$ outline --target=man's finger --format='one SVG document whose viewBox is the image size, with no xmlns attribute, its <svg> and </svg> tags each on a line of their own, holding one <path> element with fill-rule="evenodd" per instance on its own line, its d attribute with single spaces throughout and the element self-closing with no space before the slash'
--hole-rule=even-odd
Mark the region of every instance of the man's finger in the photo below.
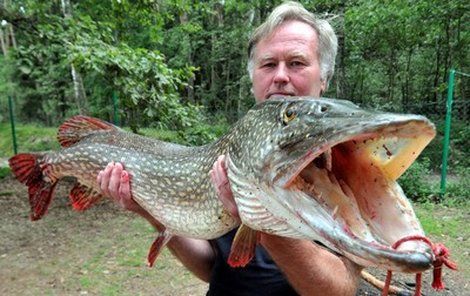
<svg viewBox="0 0 470 296">
<path fill-rule="evenodd" d="M 110 177 L 109 181 L 108 190 L 112 197 L 114 198 L 119 197 L 119 189 L 120 185 L 121 175 L 123 169 L 121 164 L 120 163 L 116 163 L 110 173 Z"/>
<path fill-rule="evenodd" d="M 220 201 L 223 203 L 224 207 L 232 216 L 237 217 L 239 216 L 237 207 L 233 197 L 233 194 L 230 187 L 226 169 L 225 166 L 225 156 L 219 156 L 217 160 L 214 164 L 210 172 L 210 176 L 214 187 L 216 191 Z"/>
<path fill-rule="evenodd" d="M 225 172 L 227 172 L 226 159 L 225 155 L 220 155 L 217 160 L 217 164 L 218 162 L 220 166 Z"/>
<path fill-rule="evenodd" d="M 114 164 L 113 163 L 109 163 L 104 170 L 101 175 L 101 182 L 100 187 L 103 194 L 109 196 L 109 192 L 108 188 L 109 184 L 110 174 Z"/>
<path fill-rule="evenodd" d="M 131 199 L 130 186 L 129 176 L 127 172 L 128 171 L 122 171 L 120 181 L 119 195 L 121 198 L 122 199 Z"/>
<path fill-rule="evenodd" d="M 98 187 L 102 188 L 101 187 L 101 183 L 103 172 L 104 174 L 103 170 L 99 172 L 97 177 L 97 181 Z"/>
</svg>

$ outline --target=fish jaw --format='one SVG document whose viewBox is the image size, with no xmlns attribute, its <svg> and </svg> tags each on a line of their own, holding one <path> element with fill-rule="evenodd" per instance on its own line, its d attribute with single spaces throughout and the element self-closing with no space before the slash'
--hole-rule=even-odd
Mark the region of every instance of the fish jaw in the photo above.
<svg viewBox="0 0 470 296">
<path fill-rule="evenodd" d="M 336 249 L 360 264 L 366 266 L 378 266 L 393 270 L 408 272 L 416 272 L 425 270 L 431 267 L 433 258 L 431 250 L 426 243 L 419 241 L 408 241 L 395 250 L 390 247 L 401 238 L 413 235 L 424 236 L 424 232 L 408 200 L 396 181 L 407 169 L 435 135 L 434 127 L 425 118 L 413 116 L 392 116 L 387 124 L 373 124 L 353 136 L 345 138 L 343 142 L 335 141 L 330 145 L 323 145 L 321 150 L 307 152 L 305 159 L 315 158 L 313 162 L 298 166 L 303 170 L 295 176 L 296 170 L 290 178 L 280 179 L 279 185 L 287 189 L 291 187 L 298 189 L 318 201 L 318 205 L 305 206 L 296 214 L 308 225 L 314 225 L 317 215 L 311 215 L 313 206 L 322 206 L 332 219 L 323 221 L 325 225 L 317 225 L 320 235 Z M 315 164 L 315 160 L 325 153 L 319 164 Z"/>
<path fill-rule="evenodd" d="M 428 245 L 419 241 L 410 241 L 402 244 L 395 250 L 391 246 L 401 238 L 411 236 L 424 236 L 424 232 L 408 200 L 396 181 L 415 160 L 435 135 L 434 125 L 422 116 L 367 112 L 352 105 L 339 103 L 339 109 L 330 101 L 326 101 L 326 107 L 330 106 L 334 114 L 314 117 L 310 123 L 308 117 L 303 121 L 319 127 L 310 129 L 300 126 L 294 128 L 306 129 L 304 133 L 293 134 L 277 151 L 265 152 L 257 161 L 264 164 L 256 175 L 239 176 L 244 173 L 235 162 L 229 161 L 229 175 L 242 222 L 254 229 L 283 236 L 316 240 L 341 253 L 353 261 L 363 266 L 376 266 L 396 271 L 415 272 L 426 270 L 432 266 L 433 255 Z M 283 142 L 275 139 L 268 142 Z"/>
</svg>

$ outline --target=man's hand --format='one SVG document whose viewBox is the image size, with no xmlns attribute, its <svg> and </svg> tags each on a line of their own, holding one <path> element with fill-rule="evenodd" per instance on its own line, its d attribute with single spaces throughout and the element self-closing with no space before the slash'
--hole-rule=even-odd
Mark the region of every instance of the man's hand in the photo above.
<svg viewBox="0 0 470 296">
<path fill-rule="evenodd" d="M 223 204 L 225 209 L 234 217 L 239 218 L 238 210 L 230 186 L 227 174 L 227 169 L 225 161 L 225 155 L 220 155 L 214 164 L 210 172 L 210 176 L 214 187 L 217 193 L 220 200 Z"/>
<path fill-rule="evenodd" d="M 142 209 L 132 198 L 130 190 L 130 184 L 129 175 L 127 171 L 125 171 L 121 163 L 109 163 L 105 169 L 99 172 L 97 178 L 97 182 L 103 194 L 110 197 L 118 204 L 123 208 L 135 212 L 140 213 Z"/>
</svg>

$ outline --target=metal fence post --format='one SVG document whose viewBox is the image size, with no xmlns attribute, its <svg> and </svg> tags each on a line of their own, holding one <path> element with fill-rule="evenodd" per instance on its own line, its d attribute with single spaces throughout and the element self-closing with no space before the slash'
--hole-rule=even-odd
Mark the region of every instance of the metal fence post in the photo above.
<svg viewBox="0 0 470 296">
<path fill-rule="evenodd" d="M 443 147 L 441 175 L 440 191 L 441 195 L 445 194 L 446 188 L 447 169 L 450 139 L 451 116 L 452 110 L 453 92 L 454 88 L 455 70 L 451 69 L 449 73 L 448 82 L 448 90 L 446 108 L 446 114 L 445 127 Z"/>
<path fill-rule="evenodd" d="M 13 149 L 15 156 L 17 153 L 17 144 L 16 137 L 15 122 L 13 108 L 13 104 L 12 97 L 10 96 L 8 96 L 9 111 L 11 128 L 12 137 L 13 145 Z"/>
</svg>

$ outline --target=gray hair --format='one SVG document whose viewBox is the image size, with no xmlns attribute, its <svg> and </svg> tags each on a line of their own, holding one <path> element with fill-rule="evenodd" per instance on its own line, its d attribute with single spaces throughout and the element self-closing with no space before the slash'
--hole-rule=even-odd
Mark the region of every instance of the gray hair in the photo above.
<svg viewBox="0 0 470 296">
<path fill-rule="evenodd" d="M 274 9 L 265 22 L 260 25 L 254 32 L 249 40 L 248 53 L 248 63 L 247 68 L 251 80 L 253 76 L 254 64 L 254 54 L 255 48 L 259 41 L 269 36 L 273 31 L 286 22 L 294 20 L 306 23 L 314 29 L 318 37 L 318 43 L 317 50 L 320 66 L 320 77 L 327 87 L 334 73 L 335 62 L 337 51 L 337 37 L 330 23 L 326 20 L 320 19 L 305 9 L 300 3 L 290 1 L 282 4 Z"/>
</svg>

